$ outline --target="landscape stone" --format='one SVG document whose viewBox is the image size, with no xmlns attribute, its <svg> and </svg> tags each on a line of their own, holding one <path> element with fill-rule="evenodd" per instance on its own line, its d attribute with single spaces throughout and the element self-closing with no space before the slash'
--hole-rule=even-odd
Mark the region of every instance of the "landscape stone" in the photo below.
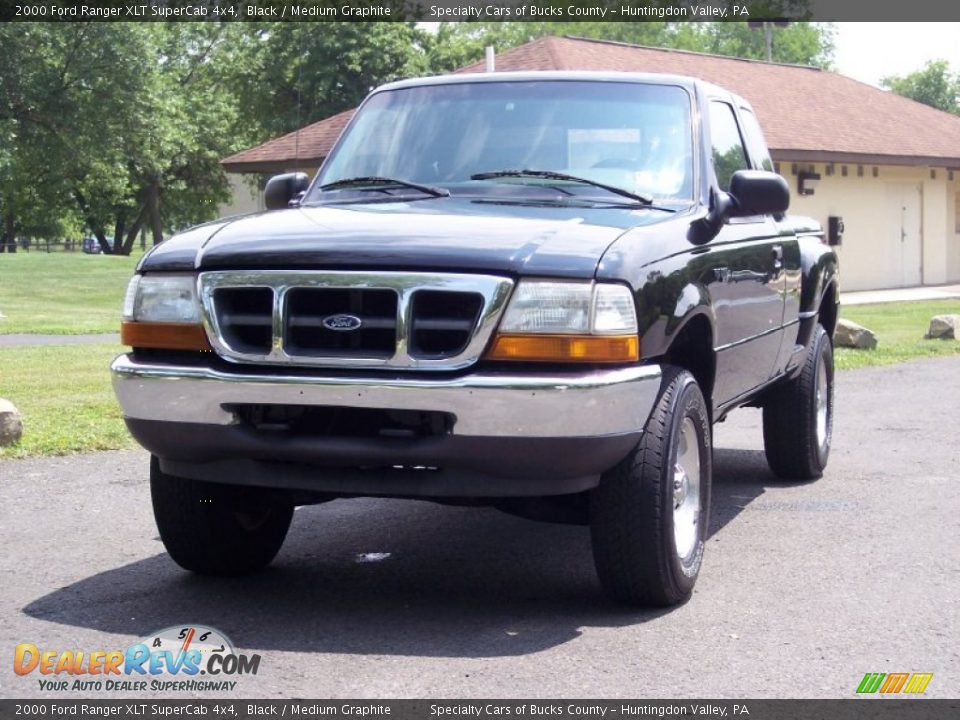
<svg viewBox="0 0 960 720">
<path fill-rule="evenodd" d="M 947 314 L 933 317 L 930 321 L 928 332 L 924 337 L 927 339 L 957 339 L 960 335 L 960 314 Z"/>
<path fill-rule="evenodd" d="M 21 417 L 15 406 L 10 402 L 0 398 L 0 447 L 8 446 L 18 441 L 22 436 L 23 426 Z"/>
<path fill-rule="evenodd" d="M 875 334 L 868 329 L 858 324 L 848 320 L 843 319 L 839 319 L 836 328 L 834 336 L 834 345 L 840 347 L 846 347 L 858 349 L 866 349 L 871 350 L 876 348 L 877 344 L 877 340 Z"/>
</svg>

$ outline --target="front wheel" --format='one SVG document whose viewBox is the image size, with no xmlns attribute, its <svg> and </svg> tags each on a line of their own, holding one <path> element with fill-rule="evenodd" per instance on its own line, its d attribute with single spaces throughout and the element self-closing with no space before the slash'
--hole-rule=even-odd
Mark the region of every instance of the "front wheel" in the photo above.
<svg viewBox="0 0 960 720">
<path fill-rule="evenodd" d="M 710 420 L 704 399 L 695 379 L 687 370 L 665 366 L 660 393 L 637 448 L 616 466 L 604 474 L 599 485 L 591 494 L 590 522 L 595 564 L 602 587 L 615 600 L 636 606 L 671 606 L 686 600 L 691 594 L 700 570 L 708 530 L 712 472 Z"/>
<path fill-rule="evenodd" d="M 152 456 L 150 469 L 152 502 L 156 521 L 162 542 L 172 559 L 183 568 L 204 575 L 243 575 L 262 569 L 272 561 L 282 545 L 292 520 L 293 506 L 280 495 L 267 489 L 198 481 L 166 474 L 160 468 L 158 459 Z"/>
<path fill-rule="evenodd" d="M 834 393 L 834 366 L 831 340 L 822 326 L 817 325 L 809 354 L 799 375 L 788 383 L 773 390 L 763 404 L 763 429 L 765 453 L 771 470 L 781 479 L 796 480 L 813 480 L 821 477 L 828 461 L 832 437 Z"/>
</svg>

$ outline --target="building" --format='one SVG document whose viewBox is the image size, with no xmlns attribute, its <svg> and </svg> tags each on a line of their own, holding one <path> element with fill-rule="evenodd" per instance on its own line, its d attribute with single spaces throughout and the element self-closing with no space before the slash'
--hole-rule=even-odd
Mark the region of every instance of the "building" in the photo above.
<svg viewBox="0 0 960 720">
<path fill-rule="evenodd" d="M 826 228 L 831 217 L 841 219 L 844 229 L 840 253 L 843 290 L 872 289 L 960 282 L 960 118 L 837 74 L 813 68 L 577 38 L 544 37 L 501 54 L 496 59 L 496 70 L 584 70 L 673 73 L 698 77 L 727 88 L 748 99 L 759 117 L 778 170 L 790 182 L 793 192 L 791 212 L 816 217 Z M 272 174 L 296 169 L 314 173 L 353 114 L 349 110 L 223 160 L 229 173 Z M 486 66 L 481 61 L 456 72 L 483 72 Z M 248 209 L 256 209 L 257 197 L 246 190 Z M 800 194 L 801 181 L 808 192 L 814 186 L 812 194 Z"/>
</svg>

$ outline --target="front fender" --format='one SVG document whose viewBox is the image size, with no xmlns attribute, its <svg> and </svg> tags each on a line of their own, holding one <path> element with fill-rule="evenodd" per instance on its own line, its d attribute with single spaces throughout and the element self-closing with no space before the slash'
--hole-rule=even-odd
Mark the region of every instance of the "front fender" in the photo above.
<svg viewBox="0 0 960 720">
<path fill-rule="evenodd" d="M 709 291 L 706 286 L 685 272 L 676 272 L 667 277 L 651 273 L 647 283 L 637 292 L 637 303 L 641 336 L 641 355 L 643 359 L 655 358 L 666 354 L 675 339 L 696 317 L 703 317 L 709 323 L 712 344 L 716 319 Z"/>
</svg>

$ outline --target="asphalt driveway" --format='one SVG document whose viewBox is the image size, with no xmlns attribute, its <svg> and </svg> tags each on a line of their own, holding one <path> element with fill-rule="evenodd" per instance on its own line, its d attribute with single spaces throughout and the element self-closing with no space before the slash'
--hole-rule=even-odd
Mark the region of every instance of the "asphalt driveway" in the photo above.
<svg viewBox="0 0 960 720">
<path fill-rule="evenodd" d="M 496 512 L 390 500 L 343 500 L 298 511 L 288 540 L 272 569 L 252 579 L 207 580 L 182 573 L 164 554 L 153 525 L 146 482 L 147 456 L 140 450 L 0 462 L 0 650 L 7 658 L 0 669 L 0 697 L 59 696 L 38 691 L 36 676 L 15 676 L 10 662 L 15 644 L 31 642 L 48 649 L 112 650 L 163 627 L 196 621 L 222 629 L 239 648 L 263 655 L 260 674 L 240 680 L 237 697 L 852 697 L 865 672 L 933 672 L 928 697 L 960 696 L 960 421 L 960 356 L 838 374 L 835 446 L 826 477 L 812 485 L 775 482 L 763 460 L 758 410 L 740 410 L 717 428 L 712 535 L 699 584 L 691 602 L 671 611 L 635 612 L 605 602 L 592 569 L 587 530 L 514 519 Z"/>
</svg>

